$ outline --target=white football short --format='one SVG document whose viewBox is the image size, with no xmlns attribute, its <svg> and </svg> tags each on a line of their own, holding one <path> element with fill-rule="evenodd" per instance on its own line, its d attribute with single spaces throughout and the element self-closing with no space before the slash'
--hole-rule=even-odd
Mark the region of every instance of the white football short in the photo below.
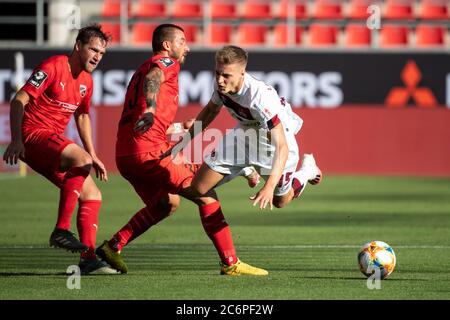
<svg viewBox="0 0 450 320">
<path fill-rule="evenodd" d="M 226 135 L 219 143 L 213 152 L 205 157 L 205 163 L 213 170 L 225 175 L 231 174 L 236 175 L 243 167 L 254 166 L 265 181 L 269 178 L 273 165 L 273 157 L 275 149 L 270 143 L 268 136 L 268 131 L 264 129 L 255 128 L 238 125 L 234 129 L 228 130 Z M 278 185 L 275 190 L 274 195 L 281 196 L 289 192 L 292 185 L 293 174 L 296 170 L 299 159 L 299 152 L 295 134 L 285 131 L 289 152 L 288 158 L 281 178 Z"/>
</svg>

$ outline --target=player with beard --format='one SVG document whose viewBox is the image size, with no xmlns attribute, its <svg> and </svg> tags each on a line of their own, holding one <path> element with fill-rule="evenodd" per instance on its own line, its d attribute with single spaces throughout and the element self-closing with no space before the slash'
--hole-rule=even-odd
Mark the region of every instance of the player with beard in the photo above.
<svg viewBox="0 0 450 320">
<path fill-rule="evenodd" d="M 160 159 L 161 155 L 171 148 L 166 134 L 174 119 L 178 108 L 178 74 L 189 50 L 183 29 L 174 24 L 163 24 L 154 29 L 152 41 L 153 56 L 143 63 L 134 74 L 128 87 L 123 110 L 118 129 L 116 148 L 116 162 L 121 175 L 129 181 L 146 205 L 134 215 L 109 241 L 105 241 L 96 251 L 97 255 L 121 272 L 126 273 L 128 269 L 121 255 L 121 250 L 134 239 L 175 211 L 179 201 L 178 194 L 198 205 L 203 228 L 213 243 L 221 260 L 221 273 L 229 275 L 267 275 L 265 270 L 256 268 L 242 262 L 237 258 L 229 227 L 222 213 L 221 206 L 214 190 L 198 198 L 193 192 L 190 185 L 198 166 L 184 161 L 173 161 L 169 158 Z"/>
</svg>

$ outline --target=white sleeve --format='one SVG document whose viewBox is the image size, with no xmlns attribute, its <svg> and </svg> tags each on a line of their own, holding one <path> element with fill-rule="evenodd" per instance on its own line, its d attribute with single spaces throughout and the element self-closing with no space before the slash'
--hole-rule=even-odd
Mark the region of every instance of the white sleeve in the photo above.
<svg viewBox="0 0 450 320">
<path fill-rule="evenodd" d="M 279 96 L 274 88 L 270 86 L 266 86 L 258 89 L 257 96 L 251 110 L 254 117 L 261 123 L 261 127 L 264 129 L 270 130 L 277 125 L 280 121 L 278 115 L 282 109 L 282 107 Z"/>
</svg>

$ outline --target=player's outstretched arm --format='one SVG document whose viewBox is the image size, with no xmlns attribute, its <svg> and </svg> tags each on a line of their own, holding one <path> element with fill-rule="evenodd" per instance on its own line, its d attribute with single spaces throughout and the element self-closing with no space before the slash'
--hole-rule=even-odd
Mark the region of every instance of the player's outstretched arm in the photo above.
<svg viewBox="0 0 450 320">
<path fill-rule="evenodd" d="M 96 173 L 96 177 L 102 181 L 107 181 L 108 179 L 107 172 L 106 168 L 102 162 L 97 156 L 94 147 L 92 139 L 92 129 L 91 122 L 89 114 L 85 113 L 75 113 L 75 119 L 80 138 L 86 151 L 88 152 L 92 159 L 94 168 Z"/>
<path fill-rule="evenodd" d="M 29 103 L 30 97 L 24 90 L 20 90 L 15 96 L 12 100 L 10 104 L 10 118 L 11 138 L 11 142 L 8 146 L 3 156 L 3 160 L 8 164 L 17 164 L 19 157 L 25 157 L 25 149 L 24 145 L 22 141 L 22 133 L 21 129 L 24 110 L 25 105 Z"/>
<path fill-rule="evenodd" d="M 253 201 L 253 207 L 259 203 L 260 209 L 264 209 L 268 204 L 272 210 L 273 208 L 273 194 L 276 187 L 282 175 L 288 156 L 289 150 L 286 139 L 282 123 L 280 123 L 270 130 L 270 137 L 275 150 L 271 173 L 265 184 L 261 190 L 255 195 L 249 198 Z"/>
<path fill-rule="evenodd" d="M 140 134 L 146 133 L 145 132 L 150 129 L 154 122 L 154 115 L 156 111 L 157 103 L 157 99 L 160 89 L 161 83 L 163 83 L 165 79 L 162 70 L 157 67 L 153 67 L 146 76 L 144 80 L 143 89 L 143 93 L 146 101 L 147 107 L 140 119 L 135 123 L 134 131 Z"/>
<path fill-rule="evenodd" d="M 171 154 L 174 156 L 180 152 L 183 148 L 187 146 L 190 141 L 199 133 L 206 129 L 210 123 L 214 120 L 219 113 L 222 105 L 216 105 L 210 100 L 207 105 L 201 111 L 197 116 L 194 122 L 201 124 L 201 130 L 195 130 L 199 127 L 196 125 L 191 125 L 188 131 L 179 142 L 160 156 L 161 159 L 166 157 Z"/>
</svg>

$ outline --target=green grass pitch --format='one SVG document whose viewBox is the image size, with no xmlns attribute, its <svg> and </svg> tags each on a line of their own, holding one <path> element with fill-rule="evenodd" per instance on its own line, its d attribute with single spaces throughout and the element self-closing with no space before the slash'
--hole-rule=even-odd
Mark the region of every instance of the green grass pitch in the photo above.
<svg viewBox="0 0 450 320">
<path fill-rule="evenodd" d="M 450 295 L 450 180 L 434 178 L 368 177 L 327 176 L 320 186 L 308 186 L 301 198 L 282 210 L 262 211 L 252 206 L 247 198 L 253 194 L 243 179 L 236 180 L 218 189 L 226 218 L 231 227 L 238 256 L 245 262 L 268 269 L 270 273 L 268 277 L 227 277 L 219 275 L 218 257 L 212 244 L 204 233 L 195 206 L 184 199 L 175 215 L 157 225 L 124 249 L 123 254 L 130 268 L 128 275 L 100 276 L 82 276 L 80 290 L 67 289 L 66 267 L 78 262 L 78 255 L 48 247 L 48 239 L 56 220 L 58 190 L 40 176 L 31 175 L 23 179 L 0 177 L 0 299 L 276 299 L 296 300 L 303 299 L 448 299 Z M 127 182 L 119 176 L 112 176 L 108 183 L 99 183 L 104 199 L 99 222 L 98 243 L 112 235 L 143 205 Z M 391 244 L 397 256 L 396 270 L 388 279 L 381 282 L 381 289 L 368 290 L 366 279 L 357 268 L 356 257 L 359 246 L 370 240 L 380 240 Z M 75 218 L 72 223 L 75 230 Z"/>
</svg>

